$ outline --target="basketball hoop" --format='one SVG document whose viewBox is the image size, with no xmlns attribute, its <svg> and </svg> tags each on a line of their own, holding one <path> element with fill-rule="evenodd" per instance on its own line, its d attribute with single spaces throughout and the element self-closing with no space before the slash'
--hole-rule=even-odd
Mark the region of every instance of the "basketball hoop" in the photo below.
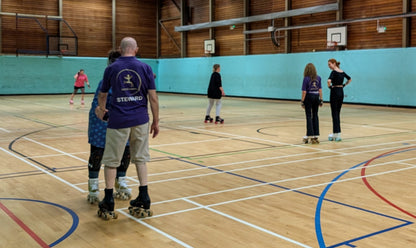
<svg viewBox="0 0 416 248">
<path fill-rule="evenodd" d="M 63 55 L 67 55 L 65 54 L 69 51 L 65 49 L 61 49 L 60 52 L 61 57 Z"/>
<path fill-rule="evenodd" d="M 331 41 L 327 41 L 327 50 L 335 50 L 338 44 L 337 42 Z"/>
</svg>

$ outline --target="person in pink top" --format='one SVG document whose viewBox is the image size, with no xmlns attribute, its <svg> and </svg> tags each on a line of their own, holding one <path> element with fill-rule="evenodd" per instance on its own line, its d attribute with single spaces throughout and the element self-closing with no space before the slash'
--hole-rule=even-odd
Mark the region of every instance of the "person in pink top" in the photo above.
<svg viewBox="0 0 416 248">
<path fill-rule="evenodd" d="M 70 104 L 74 104 L 73 99 L 79 88 L 80 89 L 82 94 L 81 97 L 81 104 L 84 105 L 84 101 L 85 87 L 84 83 L 86 82 L 88 86 L 88 88 L 90 88 L 90 84 L 89 83 L 88 78 L 83 69 L 82 69 L 74 75 L 75 81 L 74 86 L 74 90 L 71 96 L 70 103 Z"/>
</svg>

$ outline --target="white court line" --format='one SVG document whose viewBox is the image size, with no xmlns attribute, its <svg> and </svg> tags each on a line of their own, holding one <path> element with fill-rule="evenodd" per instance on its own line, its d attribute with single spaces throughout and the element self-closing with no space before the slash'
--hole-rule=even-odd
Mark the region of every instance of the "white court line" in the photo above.
<svg viewBox="0 0 416 248">
<path fill-rule="evenodd" d="M 40 167 L 30 162 L 25 159 L 18 156 L 8 151 L 1 147 L 0 146 L 0 150 L 1 150 L 10 155 L 16 158 L 33 167 L 46 174 L 47 174 L 69 186 L 81 192 L 86 192 L 81 189 L 75 186 L 74 184 L 70 183 L 67 181 Z"/>
<path fill-rule="evenodd" d="M 329 175 L 339 173 L 345 172 L 345 168 L 341 170 L 333 171 L 322 173 L 303 176 L 300 177 L 290 178 L 268 182 L 255 184 L 247 186 L 243 186 L 224 190 L 216 191 L 185 197 L 186 199 L 190 199 L 195 198 L 224 193 L 241 190 L 258 187 L 262 186 L 266 186 L 272 184 L 278 184 L 292 181 L 296 181 L 311 178 Z M 407 161 L 412 160 L 415 158 L 412 158 L 408 159 L 404 159 L 399 161 L 401 162 L 395 161 L 387 162 L 383 163 L 375 164 L 367 166 L 366 168 L 371 168 L 383 165 L 391 164 L 396 163 L 408 166 L 416 166 L 416 165 L 405 163 L 403 162 Z M 171 199 L 171 200 L 156 202 L 152 204 L 162 204 L 167 202 L 171 202 L 183 199 L 184 198 L 178 198 L 176 199 Z M 349 171 L 359 170 L 363 167 L 358 167 L 356 168 L 350 169 Z"/>
<path fill-rule="evenodd" d="M 64 152 L 60 150 L 55 148 L 42 143 L 26 137 L 22 138 L 26 140 L 27 140 L 42 146 L 57 152 L 62 153 L 62 154 L 78 160 L 85 162 L 86 160 L 80 158 L 72 155 L 72 154 Z"/>
<path fill-rule="evenodd" d="M 154 231 L 155 231 L 165 237 L 183 246 L 184 247 L 191 248 L 193 247 L 176 238 L 151 225 L 148 224 L 142 220 L 134 217 L 122 210 L 119 209 L 115 211 L 117 211 L 122 214 L 131 219 L 141 224 Z"/>
<path fill-rule="evenodd" d="M 261 227 L 248 222 L 222 212 L 211 208 L 200 204 L 196 202 L 186 199 L 183 200 L 185 201 L 198 206 L 204 209 L 208 210 L 217 214 L 225 217 L 240 223 L 268 234 L 278 238 L 297 245 L 301 247 L 310 248 L 312 248 L 311 247 L 294 240 L 284 236 L 271 231 Z"/>
<path fill-rule="evenodd" d="M 225 201 L 204 206 L 209 207 L 219 206 L 227 204 L 239 202 L 264 197 L 271 196 L 284 193 L 289 193 L 294 191 L 298 191 L 317 187 L 326 186 L 326 185 L 350 181 L 360 179 L 363 177 L 360 176 L 356 177 L 348 178 L 335 181 L 326 182 L 317 184 L 309 185 L 296 188 L 286 189 L 279 191 L 248 197 Z M 416 165 L 412 165 L 408 167 L 393 170 L 385 171 L 365 176 L 366 178 L 383 175 L 392 173 L 399 172 L 411 169 L 416 169 Z M 196 207 L 194 208 L 190 208 L 182 210 L 171 212 L 150 217 L 148 218 L 158 218 L 171 215 L 192 211 L 201 209 L 204 207 Z M 180 201 L 186 201 L 190 198 L 193 198 L 197 196 L 189 196 L 186 197 L 168 200 L 167 201 L 152 203 L 155 205 L 169 202 Z M 378 166 L 386 164 L 390 164 L 398 161 L 392 161 L 376 165 Z M 362 166 L 357 168 L 362 169 Z M 122 209 L 127 209 L 126 207 Z"/>
<path fill-rule="evenodd" d="M 213 139 L 197 141 L 182 142 L 172 143 L 157 145 L 152 145 L 151 148 L 155 148 L 159 147 L 170 146 L 184 145 L 189 144 L 201 143 L 208 142 L 214 142 L 224 140 L 231 140 L 234 138 L 219 138 L 217 139 Z"/>
<path fill-rule="evenodd" d="M 178 173 L 191 171 L 196 170 L 200 170 L 208 168 L 216 168 L 224 166 L 234 165 L 238 164 L 256 162 L 276 159 L 287 158 L 295 156 L 299 156 L 315 154 L 325 152 L 332 152 L 336 153 L 338 150 L 341 151 L 363 148 L 393 144 L 401 143 L 406 142 L 413 142 L 416 140 L 405 140 L 403 141 L 399 141 L 377 144 L 375 144 L 359 146 L 343 148 L 335 149 L 329 151 L 325 149 L 320 151 L 313 152 L 307 153 L 303 153 L 287 155 L 272 157 L 265 158 L 252 160 L 248 160 L 244 161 L 228 163 L 216 165 L 204 167 L 200 167 L 189 169 L 176 170 L 172 171 L 157 173 L 149 174 L 149 176 L 156 176 L 168 174 Z M 350 154 L 338 152 L 341 154 L 339 155 L 348 155 Z M 359 152 L 357 153 L 351 153 L 354 154 L 358 154 L 363 152 Z M 378 150 L 373 150 L 376 151 Z"/>
<path fill-rule="evenodd" d="M 269 167 L 273 166 L 280 165 L 295 163 L 308 161 L 315 160 L 331 158 L 345 156 L 349 156 L 355 154 L 367 153 L 371 152 L 389 150 L 391 149 L 403 147 L 404 146 L 400 146 L 398 147 L 394 147 L 382 148 L 369 151 L 363 151 L 355 152 L 348 154 L 329 155 L 325 156 L 311 158 L 295 160 L 266 164 L 254 166 L 235 169 L 229 170 L 217 171 L 210 173 L 200 174 L 189 176 L 179 177 L 160 180 L 153 181 L 149 182 L 149 184 L 160 183 L 171 181 L 173 181 L 193 178 L 202 177 L 220 174 L 237 172 L 238 171 L 242 171 L 261 168 Z M 213 168 L 215 167 L 209 166 L 205 167 L 200 167 L 206 169 Z"/>
<path fill-rule="evenodd" d="M 196 130 L 200 132 L 214 133 L 220 135 L 230 136 L 236 138 L 236 139 L 240 139 L 255 140 L 265 142 L 277 144 L 290 146 L 295 147 L 302 147 L 311 149 L 315 149 L 314 147 L 302 145 L 299 145 L 287 143 L 277 141 L 269 140 L 258 138 L 240 135 L 238 135 L 227 133 L 209 130 L 201 129 L 192 127 L 184 126 L 178 126 L 181 128 L 192 130 Z"/>
<path fill-rule="evenodd" d="M 8 133 L 10 133 L 12 132 L 8 130 L 3 128 L 0 128 L 0 132 L 1 131 Z"/>
</svg>

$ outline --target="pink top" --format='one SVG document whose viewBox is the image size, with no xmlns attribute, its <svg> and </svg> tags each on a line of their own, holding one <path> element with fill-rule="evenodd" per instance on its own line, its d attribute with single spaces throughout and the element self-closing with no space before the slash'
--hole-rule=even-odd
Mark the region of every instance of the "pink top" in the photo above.
<svg viewBox="0 0 416 248">
<path fill-rule="evenodd" d="M 84 87 L 84 82 L 88 82 L 88 78 L 86 74 L 80 75 L 77 74 L 76 76 L 76 80 L 74 86 L 77 87 Z"/>
</svg>

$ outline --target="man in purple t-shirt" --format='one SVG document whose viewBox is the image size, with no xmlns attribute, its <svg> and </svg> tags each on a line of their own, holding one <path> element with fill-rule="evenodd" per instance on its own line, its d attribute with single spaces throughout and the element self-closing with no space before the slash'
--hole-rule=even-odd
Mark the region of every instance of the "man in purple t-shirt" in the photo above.
<svg viewBox="0 0 416 248">
<path fill-rule="evenodd" d="M 96 109 L 96 113 L 99 118 L 103 120 L 105 114 L 108 113 L 108 122 L 106 138 L 106 143 L 102 162 L 105 166 L 104 171 L 106 188 L 104 198 L 99 204 L 99 208 L 98 215 L 106 219 L 118 217 L 114 212 L 113 188 L 116 176 L 116 169 L 119 165 L 124 151 L 125 144 L 129 140 L 130 144 L 131 162 L 135 164 L 137 173 L 140 183 L 138 197 L 130 202 L 130 213 L 138 217 L 144 217 L 153 215 L 150 209 L 150 199 L 147 188 L 147 169 L 146 162 L 150 160 L 148 139 L 149 135 L 149 127 L 148 102 L 149 100 L 153 119 L 150 129 L 154 139 L 159 133 L 159 108 L 154 79 L 154 75 L 150 66 L 136 59 L 135 55 L 138 49 L 136 40 L 130 37 L 126 37 L 121 40 L 120 48 L 122 56 L 115 62 L 106 68 L 104 74 L 103 81 L 98 98 L 98 105 Z M 107 96 L 110 87 L 112 90 L 112 96 L 109 110 L 105 109 Z"/>
</svg>

